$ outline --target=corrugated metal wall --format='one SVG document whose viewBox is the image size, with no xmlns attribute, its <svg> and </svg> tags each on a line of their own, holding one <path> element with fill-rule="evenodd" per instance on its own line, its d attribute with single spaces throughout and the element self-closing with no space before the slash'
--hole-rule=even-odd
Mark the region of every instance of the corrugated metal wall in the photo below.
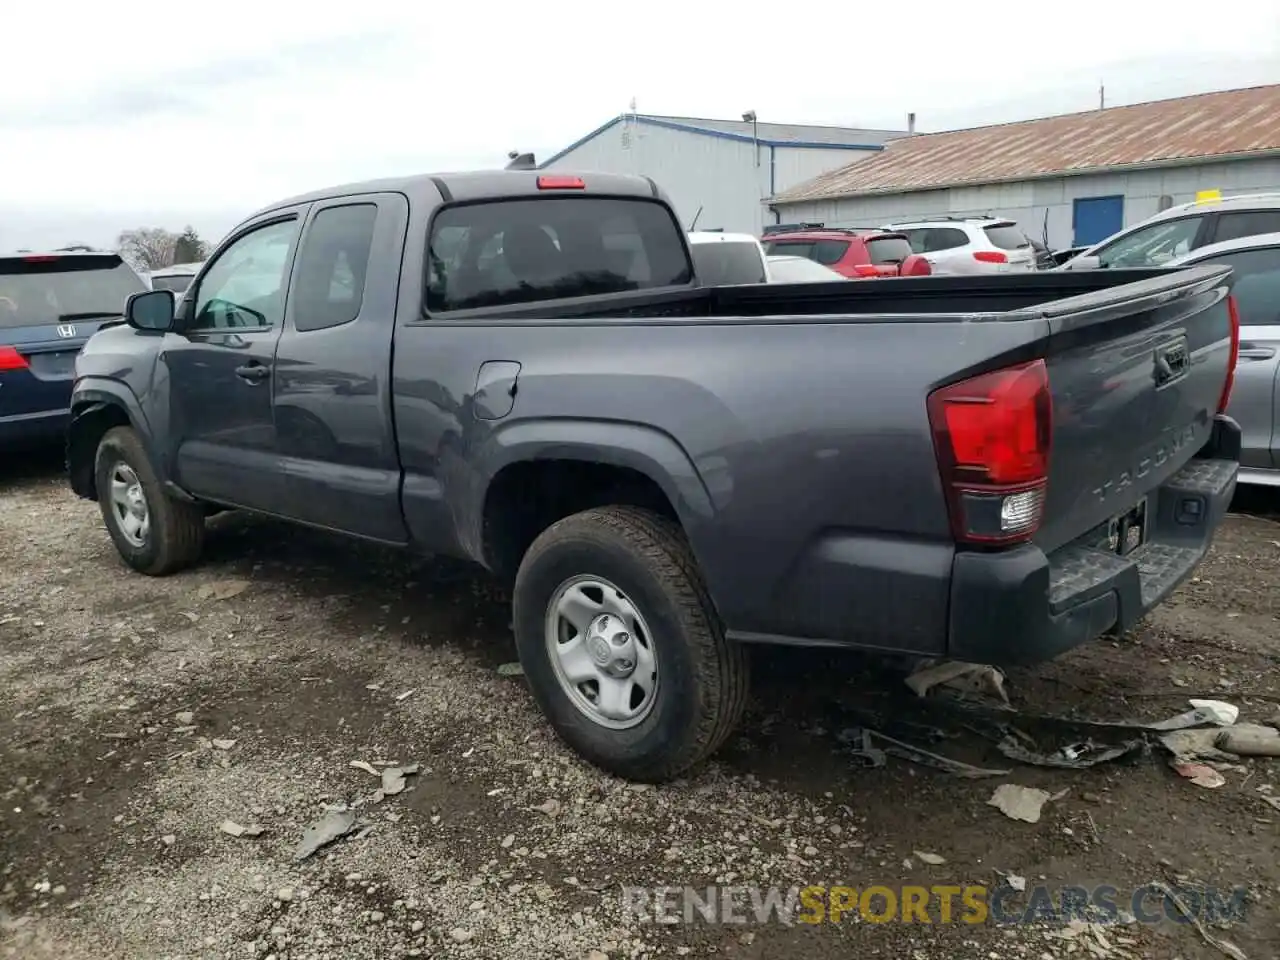
<svg viewBox="0 0 1280 960">
<path fill-rule="evenodd" d="M 762 201 L 770 195 L 847 164 L 861 154 L 846 149 L 758 147 L 758 166 L 755 144 L 691 133 L 640 123 L 622 123 L 599 134 L 549 165 L 549 169 L 630 173 L 652 177 L 670 196 L 686 229 L 697 215 L 697 229 L 720 228 L 726 231 L 759 234 L 763 224 L 774 220 Z"/>
<path fill-rule="evenodd" d="M 1117 174 L 1076 176 L 1055 179 L 785 205 L 778 208 L 784 222 L 817 221 L 832 226 L 874 225 L 921 216 L 994 214 L 1016 220 L 1031 237 L 1043 239 L 1047 227 L 1048 246 L 1059 249 L 1073 245 L 1073 199 L 1117 195 L 1124 196 L 1124 223 L 1126 227 L 1144 220 L 1158 212 L 1160 196 L 1169 195 L 1175 204 L 1193 200 L 1197 191 L 1217 188 L 1226 194 L 1280 191 L 1280 159 L 1235 161 Z"/>
</svg>

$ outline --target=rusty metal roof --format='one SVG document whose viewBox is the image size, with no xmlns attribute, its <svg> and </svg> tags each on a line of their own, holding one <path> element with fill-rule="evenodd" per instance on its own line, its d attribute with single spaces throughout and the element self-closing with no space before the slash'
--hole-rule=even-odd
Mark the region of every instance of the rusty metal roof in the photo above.
<svg viewBox="0 0 1280 960">
<path fill-rule="evenodd" d="M 1000 125 L 918 135 L 889 141 L 884 150 L 785 191 L 773 199 L 779 203 L 819 200 L 858 195 L 895 193 L 1076 174 L 1102 170 L 1280 151 L 1280 85 L 1269 85 L 1138 104 Z"/>
</svg>

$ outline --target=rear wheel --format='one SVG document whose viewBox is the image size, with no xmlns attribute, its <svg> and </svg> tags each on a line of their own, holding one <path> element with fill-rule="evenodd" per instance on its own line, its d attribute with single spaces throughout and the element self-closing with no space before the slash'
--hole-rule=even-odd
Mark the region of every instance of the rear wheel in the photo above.
<svg viewBox="0 0 1280 960">
<path fill-rule="evenodd" d="M 199 506 L 178 501 L 167 495 L 155 474 L 139 437 L 131 427 L 117 427 L 108 431 L 99 443 L 95 461 L 95 481 L 100 508 L 111 539 L 127 564 L 142 573 L 159 576 L 175 572 L 197 561 L 203 548 L 204 516 Z"/>
<path fill-rule="evenodd" d="M 585 511 L 555 523 L 537 538 L 521 562 L 514 590 L 514 617 L 520 660 L 536 700 L 563 740 L 591 763 L 630 780 L 658 782 L 675 777 L 719 749 L 740 718 L 746 702 L 749 669 L 745 652 L 725 637 L 688 545 L 677 525 L 655 513 L 631 507 L 607 507 Z"/>
</svg>

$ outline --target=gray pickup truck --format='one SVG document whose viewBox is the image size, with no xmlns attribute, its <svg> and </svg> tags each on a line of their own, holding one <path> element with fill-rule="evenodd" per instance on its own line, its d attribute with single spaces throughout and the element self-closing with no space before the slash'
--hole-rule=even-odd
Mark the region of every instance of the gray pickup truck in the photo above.
<svg viewBox="0 0 1280 960">
<path fill-rule="evenodd" d="M 747 696 L 749 643 L 825 645 L 999 663 L 1040 660 L 1137 621 L 1203 558 L 1236 485 L 1240 430 L 1225 416 L 1238 341 L 1228 267 L 718 287 L 699 285 L 682 228 L 661 191 L 647 178 L 507 171 L 388 180 L 321 191 L 267 207 L 232 231 L 179 300 L 163 289 L 132 296 L 123 322 L 94 335 L 78 358 L 68 445 L 70 482 L 79 496 L 95 499 L 124 562 L 146 575 L 166 575 L 198 561 L 208 513 L 236 507 L 376 542 L 476 561 L 512 585 L 516 644 L 532 693 L 562 738 L 591 762 L 629 779 L 668 780 L 719 748 L 740 716 Z"/>
</svg>

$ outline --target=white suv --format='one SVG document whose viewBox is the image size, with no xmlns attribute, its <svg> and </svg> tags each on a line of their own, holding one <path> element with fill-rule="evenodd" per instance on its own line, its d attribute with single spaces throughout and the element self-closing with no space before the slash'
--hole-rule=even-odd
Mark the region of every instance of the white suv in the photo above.
<svg viewBox="0 0 1280 960">
<path fill-rule="evenodd" d="M 1036 267 L 1036 253 L 1028 238 L 1013 220 L 989 217 L 955 218 L 951 217 L 931 217 L 913 221 L 897 222 L 885 225 L 884 229 L 905 234 L 913 252 L 920 254 L 928 261 L 934 274 L 950 274 L 973 275 L 1034 271 Z"/>
</svg>

